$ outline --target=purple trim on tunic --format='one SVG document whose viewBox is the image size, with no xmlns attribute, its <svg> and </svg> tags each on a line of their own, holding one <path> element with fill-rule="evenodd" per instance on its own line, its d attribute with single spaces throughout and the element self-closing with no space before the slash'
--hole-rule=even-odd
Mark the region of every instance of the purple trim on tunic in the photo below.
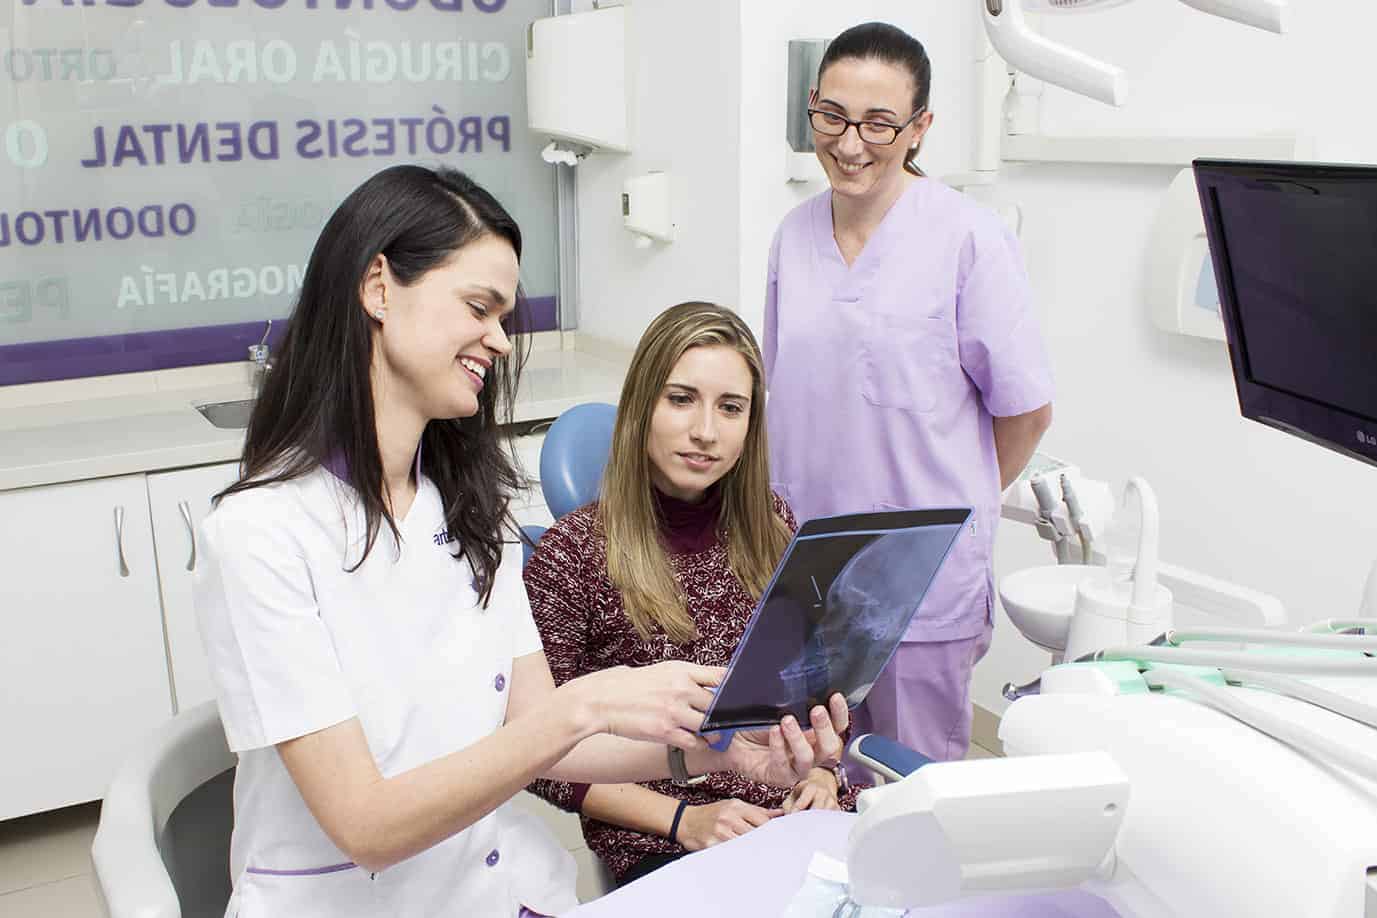
<svg viewBox="0 0 1377 918">
<path fill-rule="evenodd" d="M 259 321 L 166 330 L 0 345 L 0 386 L 239 361 L 246 360 L 247 347 L 260 342 L 267 319 Z M 559 330 L 556 297 L 527 297 L 531 332 Z M 280 344 L 288 321 L 275 318 L 268 344 L 275 351 Z"/>
<path fill-rule="evenodd" d="M 352 486 L 349 474 L 349 468 L 341 450 L 336 449 L 329 453 L 320 464 L 342 483 Z M 423 440 L 418 442 L 413 469 L 414 477 L 419 486 L 421 475 Z"/>
<path fill-rule="evenodd" d="M 260 875 L 288 877 L 296 877 L 315 876 L 331 874 L 347 870 L 356 869 L 357 865 L 353 861 L 320 867 L 290 870 L 248 867 L 245 873 Z"/>
</svg>

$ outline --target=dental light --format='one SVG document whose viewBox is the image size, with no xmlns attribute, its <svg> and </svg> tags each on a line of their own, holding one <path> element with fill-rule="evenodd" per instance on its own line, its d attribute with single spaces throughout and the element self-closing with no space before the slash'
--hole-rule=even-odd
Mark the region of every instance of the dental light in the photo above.
<svg viewBox="0 0 1377 918">
<path fill-rule="evenodd" d="M 980 0 L 986 32 L 992 45 L 1010 66 L 1033 77 L 1112 105 L 1122 105 L 1128 93 L 1124 70 L 1042 37 L 1028 27 L 1025 12 L 1074 12 L 1105 9 L 1124 4 L 1130 0 Z M 1280 34 L 1285 31 L 1286 0 L 1180 0 L 1186 5 L 1207 13 Z"/>
</svg>

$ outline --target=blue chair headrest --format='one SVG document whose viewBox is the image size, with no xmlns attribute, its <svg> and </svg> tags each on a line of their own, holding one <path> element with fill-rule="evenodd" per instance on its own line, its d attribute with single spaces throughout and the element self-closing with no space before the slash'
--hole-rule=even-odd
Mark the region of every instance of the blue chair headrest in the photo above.
<svg viewBox="0 0 1377 918">
<path fill-rule="evenodd" d="M 523 568 L 533 555 L 536 545 L 545 532 L 545 527 L 536 525 L 524 525 L 520 527 L 522 537 L 523 557 Z"/>
<path fill-rule="evenodd" d="M 541 448 L 540 461 L 541 487 L 547 506 L 554 518 L 558 519 L 573 510 L 597 499 L 604 469 L 610 453 L 616 410 L 613 405 L 602 403 L 588 403 L 573 407 L 559 416 L 550 429 Z"/>
</svg>

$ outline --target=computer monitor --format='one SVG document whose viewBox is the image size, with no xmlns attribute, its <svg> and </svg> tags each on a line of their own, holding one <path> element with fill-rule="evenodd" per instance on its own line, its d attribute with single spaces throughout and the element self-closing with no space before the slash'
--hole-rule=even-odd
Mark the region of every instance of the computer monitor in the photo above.
<svg viewBox="0 0 1377 918">
<path fill-rule="evenodd" d="M 1242 415 L 1377 466 L 1377 167 L 1201 159 L 1193 163 Z"/>
</svg>

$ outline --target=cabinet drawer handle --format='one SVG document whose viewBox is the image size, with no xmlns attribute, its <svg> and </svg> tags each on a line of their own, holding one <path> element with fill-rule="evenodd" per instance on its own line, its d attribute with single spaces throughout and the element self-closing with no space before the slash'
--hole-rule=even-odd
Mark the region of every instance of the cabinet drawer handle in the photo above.
<svg viewBox="0 0 1377 918">
<path fill-rule="evenodd" d="M 190 556 L 184 568 L 188 571 L 193 571 L 196 564 L 196 538 L 189 504 L 186 500 L 178 503 L 178 508 L 185 523 L 190 544 Z"/>
<path fill-rule="evenodd" d="M 126 562 L 123 546 L 123 528 L 125 511 L 123 506 L 115 506 L 114 515 L 120 576 L 126 578 L 130 576 L 130 570 Z"/>
</svg>

